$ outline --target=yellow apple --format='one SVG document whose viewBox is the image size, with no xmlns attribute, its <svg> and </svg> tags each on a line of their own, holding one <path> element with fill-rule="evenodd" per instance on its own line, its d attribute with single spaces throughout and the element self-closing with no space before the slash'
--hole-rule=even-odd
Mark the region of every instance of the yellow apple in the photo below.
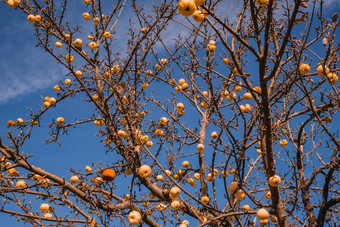
<svg viewBox="0 0 340 227">
<path fill-rule="evenodd" d="M 195 181 L 196 180 L 200 179 L 200 173 L 195 173 L 194 176 Z"/>
<path fill-rule="evenodd" d="M 134 210 L 130 212 L 128 216 L 128 220 L 131 225 L 138 225 L 140 222 L 142 218 L 141 214 L 138 211 Z"/>
<path fill-rule="evenodd" d="M 181 0 L 178 4 L 178 9 L 181 15 L 185 16 L 189 16 L 193 14 L 195 12 L 196 8 L 196 6 L 194 0 Z"/>
<path fill-rule="evenodd" d="M 75 175 L 70 178 L 71 183 L 75 184 L 79 182 L 79 177 Z"/>
<path fill-rule="evenodd" d="M 27 183 L 23 180 L 18 180 L 15 185 L 16 188 L 23 188 L 27 187 Z"/>
<path fill-rule="evenodd" d="M 44 203 L 40 205 L 40 210 L 45 213 L 48 212 L 50 207 L 49 204 L 45 203 Z"/>
<path fill-rule="evenodd" d="M 74 56 L 70 54 L 69 54 L 65 56 L 65 59 L 67 63 L 72 63 L 74 60 Z"/>
<path fill-rule="evenodd" d="M 65 82 L 64 80 L 65 85 L 70 85 L 71 84 L 71 80 L 69 79 L 65 79 Z"/>
<path fill-rule="evenodd" d="M 268 219 L 270 216 L 269 212 L 264 208 L 260 208 L 257 212 L 256 215 L 257 213 L 257 218 L 260 220 Z"/>
<path fill-rule="evenodd" d="M 139 169 L 139 176 L 143 178 L 147 178 L 151 175 L 152 171 L 150 166 L 146 165 L 142 165 Z"/>
<path fill-rule="evenodd" d="M 79 38 L 78 38 L 74 41 L 74 45 L 77 47 L 82 47 L 83 43 L 83 41 Z"/>
<path fill-rule="evenodd" d="M 232 182 L 228 187 L 228 192 L 232 194 L 233 194 L 238 187 L 238 183 L 236 182 Z"/>
<path fill-rule="evenodd" d="M 184 161 L 183 160 L 182 165 L 184 168 L 188 168 L 190 165 L 189 161 Z"/>
<path fill-rule="evenodd" d="M 197 146 L 197 150 L 201 152 L 204 151 L 204 145 L 201 143 L 200 142 Z"/>
<path fill-rule="evenodd" d="M 329 69 L 326 65 L 324 66 L 320 64 L 317 68 L 317 73 L 318 75 L 323 77 L 324 76 L 329 73 L 330 70 Z"/>
<path fill-rule="evenodd" d="M 36 21 L 36 17 L 33 15 L 31 14 L 27 16 L 27 20 L 32 23 Z"/>
<path fill-rule="evenodd" d="M 111 33 L 107 31 L 103 33 L 103 37 L 106 38 L 106 39 L 111 37 Z"/>
<path fill-rule="evenodd" d="M 58 117 L 56 121 L 58 123 L 56 124 L 62 125 L 64 122 L 64 118 L 62 117 Z"/>
<path fill-rule="evenodd" d="M 83 18 L 87 21 L 89 21 L 91 19 L 90 14 L 86 12 L 87 13 L 83 13 Z"/>
<path fill-rule="evenodd" d="M 62 47 L 62 43 L 58 41 L 55 43 L 55 45 L 57 48 L 61 48 Z"/>
<path fill-rule="evenodd" d="M 86 166 L 85 169 L 86 172 L 89 173 L 93 170 L 92 169 L 90 166 Z"/>
<path fill-rule="evenodd" d="M 93 41 L 89 43 L 89 48 L 91 49 L 95 49 L 97 47 L 97 43 Z"/>
<path fill-rule="evenodd" d="M 174 210 L 178 210 L 180 208 L 181 204 L 179 200 L 173 200 L 171 203 L 171 208 Z"/>
<path fill-rule="evenodd" d="M 239 189 L 234 193 L 236 194 L 234 194 L 236 199 L 239 200 L 243 200 L 246 194 L 243 189 Z"/>
<path fill-rule="evenodd" d="M 242 210 L 245 211 L 246 211 L 250 210 L 250 206 L 247 204 L 246 204 L 242 206 Z"/>
<path fill-rule="evenodd" d="M 97 25 L 100 23 L 100 19 L 97 17 L 96 16 L 93 20 L 94 24 Z"/>
<path fill-rule="evenodd" d="M 201 202 L 204 204 L 208 204 L 210 200 L 208 196 L 202 196 L 201 198 Z"/>
<path fill-rule="evenodd" d="M 194 21 L 198 22 L 202 22 L 205 18 L 205 14 L 202 13 L 201 10 L 195 10 L 194 14 L 193 12 L 193 17 Z"/>
<path fill-rule="evenodd" d="M 276 175 L 274 175 L 270 177 L 268 181 L 269 181 L 269 183 L 272 187 L 276 187 L 281 183 L 281 179 L 280 176 Z"/>
<path fill-rule="evenodd" d="M 308 73 L 310 70 L 310 66 L 307 64 L 301 64 L 299 68 L 300 73 L 303 74 L 308 74 Z"/>
</svg>

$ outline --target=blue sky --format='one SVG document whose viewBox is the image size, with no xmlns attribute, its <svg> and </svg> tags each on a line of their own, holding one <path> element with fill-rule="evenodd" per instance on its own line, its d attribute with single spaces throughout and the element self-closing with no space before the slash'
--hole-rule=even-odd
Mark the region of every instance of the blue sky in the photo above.
<svg viewBox="0 0 340 227">
<path fill-rule="evenodd" d="M 54 62 L 56 61 L 41 49 L 34 46 L 36 42 L 33 31 L 33 25 L 27 22 L 26 15 L 16 10 L 10 9 L 4 4 L 0 4 L 0 16 L 2 23 L 0 27 L 0 60 L 0 120 L 0 136 L 4 139 L 7 129 L 5 126 L 8 119 L 14 120 L 20 117 L 24 119 L 28 119 L 28 113 L 27 108 L 32 108 L 35 113 L 43 103 L 42 97 L 49 96 L 57 97 L 53 89 L 53 85 L 64 79 L 67 72 L 59 65 Z M 84 102 L 74 102 L 74 100 L 67 100 L 48 112 L 41 121 L 41 128 L 34 128 L 31 140 L 26 142 L 23 151 L 35 155 L 32 159 L 32 163 L 60 176 L 64 176 L 68 179 L 68 171 L 70 167 L 76 170 L 83 170 L 84 166 L 102 161 L 106 163 L 111 163 L 115 161 L 112 156 L 106 155 L 104 146 L 100 145 L 98 147 L 99 138 L 95 136 L 98 129 L 92 124 L 81 126 L 70 130 L 69 136 L 64 136 L 61 141 L 64 146 L 59 146 L 55 144 L 43 145 L 44 140 L 48 139 L 48 130 L 47 126 L 50 122 L 52 118 L 63 116 L 66 121 L 88 117 L 94 110 L 92 106 Z M 70 6 L 76 8 L 68 15 L 72 22 L 79 23 L 82 19 L 81 14 L 86 10 L 84 6 L 80 7 L 76 7 L 79 3 L 71 1 Z M 164 41 L 171 42 L 174 35 L 179 33 L 184 34 L 188 32 L 185 29 L 179 30 L 177 25 L 171 25 L 163 36 L 168 38 Z M 22 223 L 16 223 L 15 219 L 6 214 L 0 213 L 0 224 L 8 226 L 22 226 Z M 330 15 L 339 10 L 340 2 L 336 0 L 326 0 L 327 14 Z M 121 22 L 117 24 L 116 34 L 123 35 L 126 31 L 126 27 L 122 25 L 127 22 L 126 13 L 122 15 Z M 119 51 L 124 52 L 124 45 L 117 46 Z M 84 27 L 84 34 L 91 29 Z M 120 41 L 123 45 L 126 40 Z"/>
</svg>

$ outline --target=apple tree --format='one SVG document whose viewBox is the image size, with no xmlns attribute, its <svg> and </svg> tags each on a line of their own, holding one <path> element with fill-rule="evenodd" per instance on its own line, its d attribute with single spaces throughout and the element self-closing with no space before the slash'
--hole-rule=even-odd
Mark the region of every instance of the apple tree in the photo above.
<svg viewBox="0 0 340 227">
<path fill-rule="evenodd" d="M 1 6 L 27 15 L 27 23 L 31 23 L 37 41 L 36 46 L 47 53 L 67 71 L 64 79 L 50 88 L 50 95 L 42 100 L 40 108 L 30 107 L 26 117 L 11 120 L 6 119 L 8 131 L 0 140 L 1 162 L 0 211 L 11 215 L 18 220 L 32 225 L 89 226 L 147 225 L 152 226 L 247 226 L 265 225 L 280 226 L 334 226 L 340 222 L 339 141 L 338 121 L 340 98 L 338 80 L 339 43 L 336 36 L 339 23 L 338 14 L 329 15 L 324 0 L 253 0 L 233 1 L 211 0 L 115 1 L 93 0 L 77 1 L 77 7 L 67 0 L 3 0 Z M 84 164 L 84 169 L 70 169 L 70 176 L 60 175 L 33 164 L 35 159 L 25 147 L 37 128 L 47 128 L 46 147 L 54 143 L 62 145 L 63 139 L 72 135 L 72 129 L 85 126 L 95 127 L 100 141 L 97 145 L 99 152 L 106 152 L 108 158 L 98 163 Z M 73 104 L 83 102 L 92 107 L 87 117 L 68 119 L 56 107 L 66 102 Z M 125 24 L 116 23 L 125 17 Z M 126 28 L 123 33 L 119 26 Z"/>
</svg>

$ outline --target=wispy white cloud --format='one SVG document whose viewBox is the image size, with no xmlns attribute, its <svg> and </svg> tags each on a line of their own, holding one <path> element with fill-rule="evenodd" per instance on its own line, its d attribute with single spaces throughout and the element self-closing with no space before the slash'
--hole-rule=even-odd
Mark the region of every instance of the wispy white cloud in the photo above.
<svg viewBox="0 0 340 227">
<path fill-rule="evenodd" d="M 14 99 L 29 95 L 41 89 L 47 88 L 59 79 L 62 78 L 63 73 L 60 66 L 56 65 L 53 59 L 40 48 L 36 48 L 33 33 L 32 25 L 28 23 L 18 23 L 19 19 L 17 17 L 0 27 L 0 32 L 2 36 L 0 60 L 0 105 Z"/>
</svg>

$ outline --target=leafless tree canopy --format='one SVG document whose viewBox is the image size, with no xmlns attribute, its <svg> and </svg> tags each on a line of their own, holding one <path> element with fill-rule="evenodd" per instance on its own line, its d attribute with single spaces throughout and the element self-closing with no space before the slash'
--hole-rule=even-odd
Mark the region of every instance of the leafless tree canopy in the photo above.
<svg viewBox="0 0 340 227">
<path fill-rule="evenodd" d="M 338 128 L 336 124 L 340 101 L 338 79 L 339 44 L 335 35 L 339 25 L 338 14 L 328 15 L 323 0 L 255 0 L 233 1 L 211 0 L 113 1 L 93 0 L 79 1 L 79 6 L 85 9 L 82 24 L 72 24 L 68 17 L 74 12 L 68 0 L 2 0 L 2 6 L 26 14 L 35 34 L 38 48 L 46 52 L 68 71 L 64 81 L 60 81 L 50 93 L 39 110 L 30 109 L 25 118 L 8 120 L 8 135 L 1 135 L 0 146 L 1 155 L 0 210 L 25 223 L 36 226 L 127 226 L 131 224 L 155 226 L 182 226 L 201 226 L 251 226 L 260 225 L 293 226 L 336 226 L 340 221 L 339 152 L 340 144 Z M 104 147 L 115 162 L 103 161 L 83 169 L 70 171 L 72 178 L 59 176 L 31 164 L 32 156 L 24 147 L 36 127 L 48 127 L 50 131 L 45 143 L 60 143 L 67 132 L 84 124 L 96 124 L 101 142 L 97 147 Z M 89 117 L 77 120 L 63 119 L 52 107 L 69 99 L 92 104 L 95 110 Z M 124 35 L 118 32 L 117 23 L 123 18 L 128 18 Z M 51 111 L 54 117 L 48 126 L 39 123 Z M 118 182 L 126 187 L 125 193 L 115 190 Z M 191 14 L 192 4 L 195 18 L 183 16 L 178 12 Z M 102 172 L 106 169 L 113 169 L 109 176 Z M 33 205 L 32 201 L 41 201 L 42 206 Z"/>
</svg>

